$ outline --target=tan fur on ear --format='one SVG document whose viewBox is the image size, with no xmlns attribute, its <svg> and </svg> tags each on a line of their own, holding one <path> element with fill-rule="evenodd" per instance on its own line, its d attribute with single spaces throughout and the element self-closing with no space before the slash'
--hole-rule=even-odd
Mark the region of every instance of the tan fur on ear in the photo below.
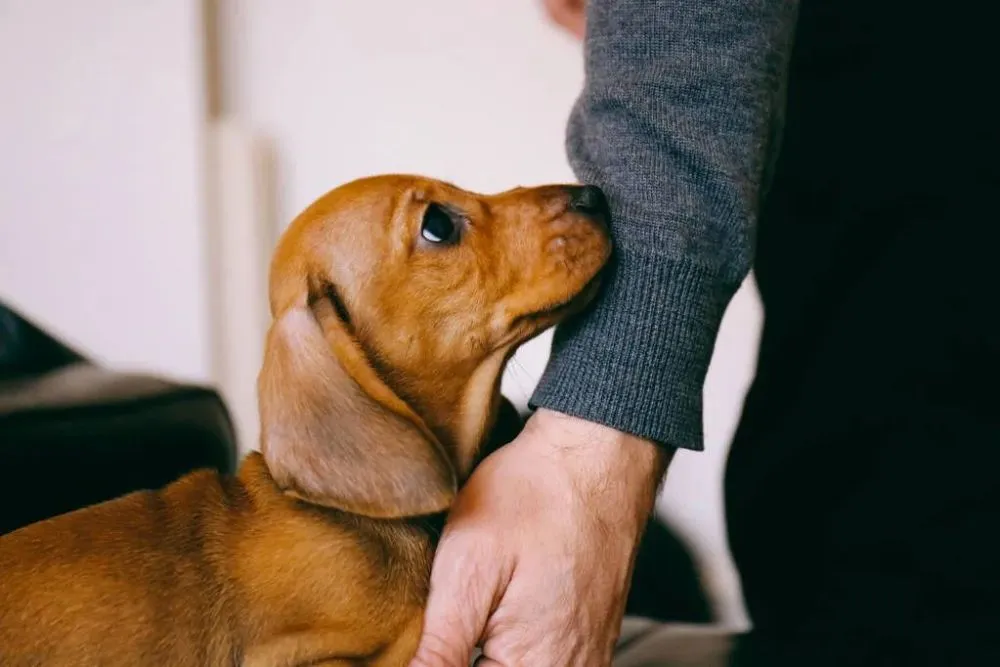
<svg viewBox="0 0 1000 667">
<path fill-rule="evenodd" d="M 268 333 L 264 362 L 258 383 L 261 418 L 261 449 L 273 477 L 280 487 L 308 502 L 374 518 L 397 518 L 430 514 L 448 509 L 457 489 L 456 474 L 440 443 L 416 414 L 376 374 L 363 351 L 325 298 L 310 306 L 294 306 L 276 319 Z"/>
</svg>

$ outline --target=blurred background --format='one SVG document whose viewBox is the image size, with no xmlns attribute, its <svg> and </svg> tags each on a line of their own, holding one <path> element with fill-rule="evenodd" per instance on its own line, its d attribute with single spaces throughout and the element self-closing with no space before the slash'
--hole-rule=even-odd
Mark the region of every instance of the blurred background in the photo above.
<svg viewBox="0 0 1000 667">
<path fill-rule="evenodd" d="M 343 181 L 379 172 L 418 172 L 484 192 L 555 181 L 573 181 L 563 148 L 565 120 L 583 81 L 580 46 L 546 20 L 536 0 L 365 0 L 0 0 L 0 299 L 100 362 L 114 368 L 154 373 L 219 387 L 234 417 L 242 451 L 257 447 L 255 385 L 267 323 L 266 272 L 271 247 L 283 227 L 308 203 Z M 706 452 L 678 454 L 659 503 L 661 514 L 692 548 L 721 622 L 741 630 L 747 624 L 726 544 L 721 485 L 723 462 L 753 368 L 761 314 L 751 279 L 739 292 L 726 313 L 706 387 Z M 549 334 L 524 347 L 505 374 L 503 393 L 523 408 L 547 360 Z"/>
</svg>

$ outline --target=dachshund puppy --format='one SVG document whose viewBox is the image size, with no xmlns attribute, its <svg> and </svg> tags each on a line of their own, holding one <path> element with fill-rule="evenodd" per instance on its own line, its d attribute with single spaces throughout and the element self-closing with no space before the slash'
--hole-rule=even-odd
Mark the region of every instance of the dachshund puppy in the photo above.
<svg viewBox="0 0 1000 667">
<path fill-rule="evenodd" d="M 502 368 L 519 345 L 583 307 L 594 295 L 610 251 L 605 198 L 597 187 L 561 185 L 518 189 L 487 196 L 416 176 L 390 175 L 357 180 L 327 193 L 293 221 L 278 244 L 270 270 L 271 323 L 258 385 L 261 428 L 260 451 L 248 455 L 233 478 L 199 470 L 159 490 L 139 492 L 28 526 L 0 538 L 0 666 L 191 666 L 406 665 L 417 648 L 437 527 L 489 438 L 503 404 L 499 389 Z"/>
</svg>

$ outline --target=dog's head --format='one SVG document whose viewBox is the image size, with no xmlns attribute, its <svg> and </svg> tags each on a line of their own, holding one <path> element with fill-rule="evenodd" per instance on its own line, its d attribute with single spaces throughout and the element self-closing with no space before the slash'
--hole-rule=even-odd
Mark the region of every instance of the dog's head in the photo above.
<svg viewBox="0 0 1000 667">
<path fill-rule="evenodd" d="M 372 517 L 392 518 L 428 514 L 446 509 L 471 465 L 498 409 L 500 375 L 515 347 L 583 307 L 595 295 L 599 273 L 610 255 L 606 201 L 597 188 L 561 185 L 518 189 L 488 196 L 468 192 L 449 184 L 418 177 L 393 175 L 362 179 L 333 190 L 308 207 L 286 230 L 275 251 L 270 278 L 271 323 L 259 385 L 263 453 L 273 477 L 284 490 L 309 502 Z"/>
</svg>

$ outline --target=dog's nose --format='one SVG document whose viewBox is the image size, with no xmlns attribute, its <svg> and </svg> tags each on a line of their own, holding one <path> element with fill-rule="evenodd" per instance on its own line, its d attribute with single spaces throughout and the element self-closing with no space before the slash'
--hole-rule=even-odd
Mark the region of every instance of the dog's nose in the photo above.
<svg viewBox="0 0 1000 667">
<path fill-rule="evenodd" d="M 591 185 L 575 186 L 571 188 L 569 209 L 575 212 L 592 217 L 606 220 L 609 216 L 609 206 L 606 198 L 601 188 Z"/>
</svg>

